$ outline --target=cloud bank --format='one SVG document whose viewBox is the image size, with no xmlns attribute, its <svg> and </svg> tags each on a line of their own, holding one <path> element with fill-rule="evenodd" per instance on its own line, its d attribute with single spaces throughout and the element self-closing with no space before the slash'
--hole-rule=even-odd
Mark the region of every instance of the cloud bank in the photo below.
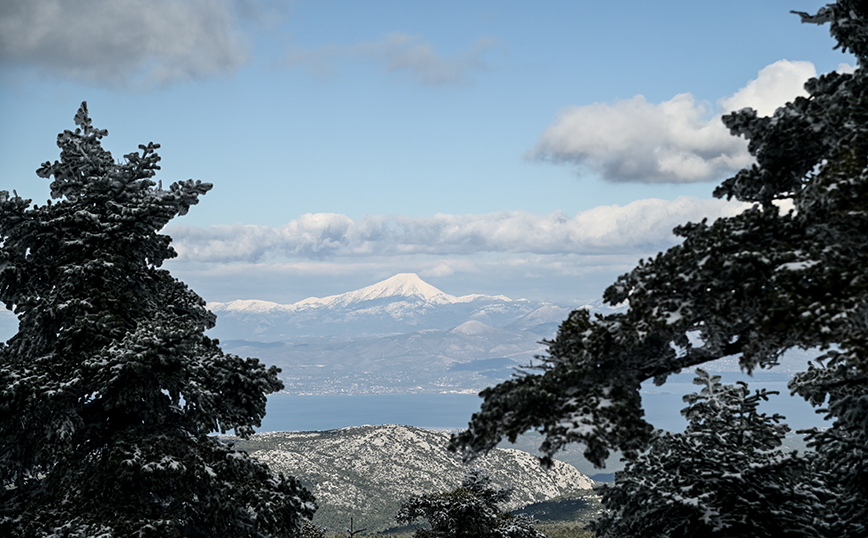
<svg viewBox="0 0 868 538">
<path fill-rule="evenodd" d="M 330 46 L 314 50 L 291 49 L 284 62 L 290 66 L 303 65 L 316 74 L 322 76 L 330 75 L 334 70 L 334 64 L 337 60 L 358 58 L 373 60 L 382 65 L 386 72 L 405 73 L 418 83 L 431 86 L 463 84 L 468 81 L 472 72 L 489 69 L 486 55 L 493 49 L 504 47 L 494 38 L 481 38 L 461 53 L 447 56 L 437 52 L 431 43 L 424 41 L 421 37 L 402 33 L 390 33 L 377 42 L 365 42 L 346 47 Z"/>
<path fill-rule="evenodd" d="M 817 74 L 813 63 L 782 60 L 762 69 L 757 77 L 733 95 L 719 99 L 716 107 L 698 100 L 689 93 L 680 94 L 667 101 L 656 104 L 647 102 L 641 94 L 629 100 L 570 107 L 561 111 L 554 122 L 541 135 L 534 149 L 528 153 L 528 158 L 576 165 L 580 171 L 598 174 L 605 179 L 615 182 L 681 183 L 718 180 L 754 162 L 744 139 L 732 137 L 720 120 L 723 114 L 746 107 L 753 107 L 762 115 L 771 115 L 776 108 L 800 95 L 806 95 L 802 85 Z"/>
<path fill-rule="evenodd" d="M 239 262 L 254 263 L 284 260 L 322 260 L 379 256 L 462 256 L 496 253 L 545 255 L 552 254 L 596 254 L 641 252 L 668 247 L 676 241 L 670 230 L 683 222 L 734 215 L 744 209 L 742 204 L 680 196 L 674 201 L 654 199 L 638 200 L 624 206 L 601 206 L 570 216 L 562 212 L 540 215 L 519 211 L 507 211 L 477 215 L 439 215 L 417 218 L 402 216 L 367 216 L 358 220 L 334 213 L 306 214 L 278 228 L 243 224 L 213 226 L 205 228 L 178 225 L 167 228 L 181 262 L 227 263 Z"/>
<path fill-rule="evenodd" d="M 0 2 L 0 61 L 9 64 L 35 68 L 43 72 L 93 83 L 148 88 L 182 80 L 196 79 L 233 71 L 248 60 L 248 49 L 237 26 L 232 4 L 227 0 L 27 0 Z"/>
<path fill-rule="evenodd" d="M 630 270 L 640 260 L 677 243 L 670 229 L 685 222 L 735 215 L 747 205 L 725 201 L 681 197 L 673 201 L 655 199 L 639 200 L 623 206 L 602 206 L 570 216 L 560 211 L 545 215 L 516 211 L 469 215 L 435 215 L 431 217 L 369 216 L 355 220 L 345 215 L 328 213 L 306 214 L 280 227 L 245 225 L 198 227 L 175 225 L 166 228 L 180 256 L 165 265 L 209 301 L 258 298 L 287 304 L 312 296 L 324 296 L 362 287 L 402 272 L 414 272 L 452 294 L 486 293 L 546 300 L 594 300 L 620 274 Z"/>
</svg>

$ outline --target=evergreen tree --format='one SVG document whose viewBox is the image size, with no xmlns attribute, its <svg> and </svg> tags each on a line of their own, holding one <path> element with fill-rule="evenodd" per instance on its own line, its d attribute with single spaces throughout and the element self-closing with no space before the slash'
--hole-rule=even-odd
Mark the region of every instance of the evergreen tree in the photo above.
<svg viewBox="0 0 868 538">
<path fill-rule="evenodd" d="M 265 414 L 266 394 L 282 389 L 276 368 L 221 352 L 217 341 L 203 335 L 216 321 L 201 298 L 159 266 L 175 254 L 168 236 L 157 233 L 176 215 L 184 215 L 212 185 L 192 180 L 174 183 L 166 190 L 151 179 L 159 168 L 158 145 L 149 142 L 117 163 L 99 142 L 108 132 L 93 126 L 84 102 L 75 117 L 76 130 L 59 134 L 60 161 L 44 163 L 36 174 L 49 179 L 52 200 L 41 206 L 0 190 L 0 300 L 19 317 L 19 332 L 0 348 L 0 536 L 289 536 L 314 512 L 313 496 L 294 479 L 274 476 L 266 467 L 207 434 L 232 430 L 241 436 L 249 436 Z"/>
<path fill-rule="evenodd" d="M 830 351 L 828 362 L 824 367 L 811 367 L 808 371 L 796 375 L 790 385 L 792 389 L 819 406 L 825 403 L 828 416 L 834 420 L 831 428 L 800 430 L 800 433 L 808 433 L 809 446 L 814 448 L 818 455 L 816 467 L 827 486 L 834 494 L 824 507 L 833 515 L 828 536 L 835 537 L 849 536 L 856 537 L 868 537 L 868 393 L 865 373 L 849 365 L 847 360 L 836 351 Z"/>
<path fill-rule="evenodd" d="M 820 536 L 829 529 L 824 519 L 826 508 L 812 509 L 815 500 L 830 498 L 821 481 L 810 477 L 811 458 L 778 449 L 789 427 L 779 423 L 780 415 L 768 416 L 758 411 L 759 401 L 767 399 L 769 393 L 763 390 L 750 395 L 746 384 L 722 385 L 719 376 L 710 376 L 703 369 L 697 369 L 696 384 L 704 385 L 700 393 L 688 395 L 683 399 L 691 405 L 682 411 L 689 422 L 685 432 L 676 434 L 657 429 L 653 434 L 649 449 L 615 475 L 615 484 L 603 488 L 603 503 L 610 511 L 590 526 L 601 537 L 665 536 L 672 537 L 706 536 L 733 537 Z"/>
<path fill-rule="evenodd" d="M 399 524 L 409 524 L 419 519 L 426 519 L 431 529 L 419 528 L 413 535 L 417 538 L 546 538 L 533 528 L 531 520 L 522 516 L 515 517 L 499 509 L 496 505 L 509 500 L 511 489 L 492 487 L 490 474 L 480 468 L 470 468 L 466 474 L 461 486 L 451 492 L 413 496 L 402 503 L 396 519 Z"/>
<path fill-rule="evenodd" d="M 748 107 L 722 117 L 732 134 L 745 136 L 757 163 L 721 183 L 714 196 L 750 203 L 754 206 L 734 217 L 683 225 L 674 230 L 684 241 L 622 276 L 603 293 L 608 304 L 628 303 L 627 312 L 592 317 L 585 311 L 575 311 L 561 325 L 536 373 L 517 377 L 481 392 L 485 400 L 466 431 L 453 438 L 452 447 L 470 458 L 528 430 L 539 429 L 545 437 L 540 449 L 549 458 L 568 442 L 583 443 L 588 460 L 601 467 L 612 448 L 620 448 L 628 458 L 635 458 L 652 440 L 652 428 L 643 418 L 639 387 L 648 378 L 662 385 L 669 374 L 725 356 L 737 356 L 744 371 L 774 366 L 785 351 L 794 348 L 826 350 L 815 367 L 794 379 L 790 388 L 818 406 L 828 399 L 827 414 L 836 421 L 828 432 L 814 436 L 819 450 L 829 454 L 834 476 L 848 485 L 839 500 L 848 534 L 864 536 L 868 427 L 868 205 L 868 6 L 864 0 L 840 0 L 811 15 L 799 12 L 803 22 L 828 24 L 840 50 L 853 52 L 859 63 L 853 74 L 829 73 L 806 82 L 807 97 L 799 97 L 764 118 Z"/>
</svg>

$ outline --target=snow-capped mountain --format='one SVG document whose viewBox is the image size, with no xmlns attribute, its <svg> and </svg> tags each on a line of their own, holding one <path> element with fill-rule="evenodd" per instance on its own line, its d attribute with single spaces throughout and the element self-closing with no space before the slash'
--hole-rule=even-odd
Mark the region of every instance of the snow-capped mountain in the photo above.
<svg viewBox="0 0 868 538">
<path fill-rule="evenodd" d="M 241 300 L 207 305 L 219 317 L 211 335 L 220 339 L 225 350 L 244 356 L 253 356 L 281 368 L 286 390 L 294 394 L 343 394 L 413 392 L 474 392 L 510 377 L 515 367 L 530 364 L 546 348 L 540 341 L 554 336 L 558 326 L 577 305 L 563 305 L 479 294 L 453 296 L 425 282 L 415 274 L 405 273 L 357 290 L 322 298 L 313 297 L 288 305 L 256 300 Z"/>
<path fill-rule="evenodd" d="M 488 300 L 507 302 L 513 301 L 503 295 L 491 296 L 476 294 L 458 297 L 448 294 L 425 282 L 414 273 L 401 273 L 380 282 L 357 290 L 322 298 L 311 297 L 290 305 L 286 305 L 260 300 L 237 300 L 226 303 L 213 302 L 208 304 L 208 308 L 215 312 L 249 313 L 297 313 L 321 309 L 352 309 L 373 301 L 384 300 L 417 306 L 443 305 Z"/>
<path fill-rule="evenodd" d="M 427 283 L 413 273 L 402 273 L 378 283 L 354 291 L 322 298 L 312 297 L 289 305 L 257 300 L 238 300 L 225 303 L 209 303 L 208 308 L 218 315 L 218 324 L 214 334 L 219 337 L 233 339 L 278 340 L 298 337 L 342 335 L 365 336 L 396 334 L 422 329 L 448 329 L 472 319 L 500 328 L 524 318 L 536 325 L 559 322 L 570 309 L 522 299 L 514 300 L 502 295 L 493 296 L 477 294 L 462 296 L 450 295 Z"/>
<path fill-rule="evenodd" d="M 352 292 L 321 298 L 312 297 L 296 303 L 290 307 L 299 310 L 307 308 L 324 307 L 334 308 L 339 307 L 345 308 L 349 306 L 379 299 L 399 299 L 406 302 L 414 302 L 433 305 L 464 303 L 480 299 L 494 299 L 508 302 L 512 300 L 504 296 L 488 296 L 476 294 L 459 297 L 447 294 L 435 287 L 425 282 L 414 273 L 400 273 L 383 281 Z"/>
</svg>

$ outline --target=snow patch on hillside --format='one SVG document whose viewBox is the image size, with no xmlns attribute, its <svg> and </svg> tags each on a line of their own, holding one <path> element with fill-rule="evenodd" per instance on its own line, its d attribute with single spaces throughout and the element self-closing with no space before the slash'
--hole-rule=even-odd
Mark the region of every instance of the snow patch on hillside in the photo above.
<svg viewBox="0 0 868 538">
<path fill-rule="evenodd" d="M 365 524 L 371 532 L 394 526 L 394 516 L 401 501 L 417 494 L 451 491 L 460 484 L 466 469 L 459 454 L 448 451 L 449 433 L 399 425 L 379 425 L 375 426 L 356 426 L 335 430 L 315 432 L 283 432 L 255 435 L 248 440 L 234 439 L 238 446 L 269 466 L 274 471 L 293 476 L 310 485 L 320 507 L 314 518 L 314 523 L 335 528 L 353 516 L 365 515 Z M 543 468 L 535 456 L 519 450 L 497 448 L 474 463 L 491 473 L 496 485 L 516 487 L 512 499 L 502 507 L 512 510 L 578 490 L 592 488 L 596 483 L 571 465 L 555 460 L 551 469 Z"/>
<path fill-rule="evenodd" d="M 470 320 L 454 328 L 450 332 L 454 334 L 460 334 L 468 336 L 473 336 L 488 335 L 497 331 L 497 329 L 479 321 L 475 320 Z"/>
</svg>

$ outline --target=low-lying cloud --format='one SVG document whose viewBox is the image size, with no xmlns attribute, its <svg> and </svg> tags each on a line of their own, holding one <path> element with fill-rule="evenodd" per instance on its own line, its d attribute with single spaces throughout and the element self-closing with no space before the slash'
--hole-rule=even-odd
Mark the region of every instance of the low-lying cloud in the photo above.
<svg viewBox="0 0 868 538">
<path fill-rule="evenodd" d="M 487 293 L 544 300 L 594 300 L 618 275 L 630 270 L 640 260 L 678 243 L 670 230 L 681 223 L 734 215 L 748 206 L 742 203 L 682 197 L 672 201 L 656 199 L 639 200 L 623 206 L 600 206 L 571 216 L 559 211 L 544 216 L 517 210 L 484 214 L 444 215 L 416 218 L 405 216 L 368 216 L 354 220 L 345 215 L 329 213 L 307 214 L 279 227 L 240 224 L 204 227 L 177 225 L 166 228 L 180 256 L 165 266 L 209 300 L 260 299 L 289 304 L 311 296 L 325 296 L 360 288 L 402 272 L 413 272 L 451 294 Z"/>
<path fill-rule="evenodd" d="M 772 115 L 776 108 L 800 95 L 806 95 L 803 85 L 810 78 L 816 76 L 815 66 L 811 62 L 781 60 L 762 69 L 757 77 L 733 95 L 719 99 L 716 107 L 698 100 L 690 93 L 680 94 L 662 103 L 650 103 L 640 94 L 629 100 L 569 107 L 561 111 L 554 122 L 541 135 L 534 149 L 528 153 L 528 158 L 576 165 L 581 173 L 593 173 L 614 182 L 677 183 L 714 181 L 731 174 L 753 162 L 744 139 L 733 137 L 720 121 L 723 114 L 746 107 L 752 107 L 762 115 Z"/>
<path fill-rule="evenodd" d="M 5 64 L 36 68 L 42 72 L 92 83 L 147 88 L 182 80 L 196 79 L 233 71 L 248 60 L 248 49 L 238 27 L 232 4 L 227 0 L 28 0 L 22 1 L 0 2 L 0 60 Z"/>
<path fill-rule="evenodd" d="M 655 199 L 638 200 L 623 206 L 601 206 L 570 216 L 562 212 L 540 215 L 519 211 L 506 211 L 477 215 L 457 215 L 439 214 L 431 217 L 385 216 L 367 216 L 356 221 L 342 214 L 325 213 L 304 215 L 278 228 L 247 224 L 220 225 L 203 228 L 179 225 L 168 228 L 181 262 L 219 263 L 276 261 L 297 259 L 322 260 L 340 257 L 393 256 L 463 256 L 487 253 L 534 254 L 594 254 L 640 252 L 668 247 L 676 241 L 670 230 L 683 222 L 734 215 L 744 209 L 742 204 L 680 196 L 674 201 Z M 448 265 L 431 271 L 445 273 L 451 269 Z"/>
</svg>

